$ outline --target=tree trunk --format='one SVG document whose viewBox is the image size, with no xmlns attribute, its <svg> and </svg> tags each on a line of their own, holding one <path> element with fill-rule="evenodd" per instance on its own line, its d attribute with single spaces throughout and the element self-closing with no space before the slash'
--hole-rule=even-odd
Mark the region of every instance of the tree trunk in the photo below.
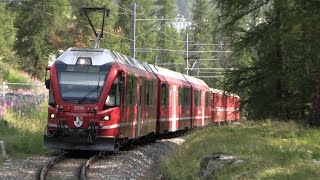
<svg viewBox="0 0 320 180">
<path fill-rule="evenodd" d="M 314 90 L 312 106 L 312 114 L 310 122 L 310 125 L 315 126 L 320 126 L 320 73 L 318 73 L 315 77 L 314 86 Z"/>
</svg>

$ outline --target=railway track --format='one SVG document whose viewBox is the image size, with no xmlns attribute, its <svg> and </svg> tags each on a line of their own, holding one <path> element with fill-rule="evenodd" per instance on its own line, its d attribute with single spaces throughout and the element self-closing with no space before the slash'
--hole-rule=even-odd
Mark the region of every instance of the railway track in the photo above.
<svg viewBox="0 0 320 180">
<path fill-rule="evenodd" d="M 43 166 L 39 169 L 37 174 L 36 177 L 37 180 L 60 179 L 73 179 L 86 180 L 87 178 L 87 172 L 90 166 L 100 159 L 105 154 L 101 153 L 93 155 L 89 158 L 84 159 L 83 157 L 79 158 L 73 158 L 74 154 L 72 154 L 69 152 L 65 152 L 50 161 Z M 79 164 L 78 166 L 76 165 L 75 166 L 73 170 L 67 169 L 62 165 L 68 163 L 70 160 L 72 164 Z M 60 167 L 56 167 L 56 170 L 54 170 L 55 166 L 62 166 Z M 67 171 L 62 173 L 61 172 L 62 170 Z M 53 171 L 51 174 L 49 172 Z M 60 171 L 58 172 L 53 172 L 55 171 Z M 65 174 L 68 173 L 67 175 Z M 61 176 L 60 178 L 58 177 Z"/>
</svg>

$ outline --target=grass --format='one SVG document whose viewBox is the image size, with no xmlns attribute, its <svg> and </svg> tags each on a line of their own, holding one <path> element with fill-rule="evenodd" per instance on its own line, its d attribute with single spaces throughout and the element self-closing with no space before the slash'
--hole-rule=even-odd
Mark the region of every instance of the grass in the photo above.
<svg viewBox="0 0 320 180">
<path fill-rule="evenodd" d="M 15 106 L 13 106 L 17 108 L 12 108 L 5 113 L 4 116 L 0 116 L 0 141 L 5 141 L 6 152 L 10 158 L 17 159 L 25 158 L 32 155 L 42 154 L 51 150 L 42 148 L 43 140 L 43 136 L 44 128 L 46 124 L 47 114 L 47 106 L 46 102 L 41 105 L 36 106 L 32 100 L 24 100 L 21 104 L 16 102 Z M 11 66 L 5 63 L 0 60 L 0 83 L 3 81 L 11 83 L 40 83 L 40 81 L 32 78 L 27 74 L 23 72 L 16 70 Z M 14 90 L 18 90 L 27 91 L 26 89 L 31 89 L 34 87 L 18 86 L 14 86 L 12 85 L 8 87 L 10 91 Z M 0 166 L 6 161 L 0 156 Z M 36 91 L 38 92 L 33 94 L 38 96 L 39 90 Z M 8 103 L 15 102 L 9 100 Z M 2 105 L 6 104 L 2 102 Z"/>
<path fill-rule="evenodd" d="M 318 179 L 320 176 L 320 145 L 320 133 L 319 129 L 308 129 L 293 122 L 276 122 L 268 121 L 263 123 L 247 122 L 243 126 L 221 127 L 208 127 L 192 132 L 189 139 L 177 149 L 163 159 L 160 172 L 167 179 L 200 179 L 200 161 L 205 157 L 218 152 L 235 156 L 245 161 L 243 165 L 237 167 L 233 166 L 227 167 L 219 172 L 211 179 Z"/>
<path fill-rule="evenodd" d="M 0 140 L 5 141 L 6 150 L 9 157 L 15 159 L 19 159 L 27 157 L 31 155 L 42 154 L 49 151 L 49 150 L 42 147 L 43 141 L 43 136 L 44 128 L 46 124 L 46 105 L 45 102 L 42 106 L 37 108 L 31 105 L 29 106 L 30 110 L 26 111 L 28 113 L 19 113 L 10 111 L 5 114 L 3 118 L 4 121 L 0 121 Z M 4 160 L 0 158 L 0 164 L 2 164 Z M 6 124 L 4 123 L 6 120 Z"/>
<path fill-rule="evenodd" d="M 7 82 L 23 83 L 28 83 L 29 79 L 21 74 L 21 73 L 13 69 L 9 69 L 11 70 L 4 72 L 3 76 L 4 80 L 5 78 Z"/>
</svg>

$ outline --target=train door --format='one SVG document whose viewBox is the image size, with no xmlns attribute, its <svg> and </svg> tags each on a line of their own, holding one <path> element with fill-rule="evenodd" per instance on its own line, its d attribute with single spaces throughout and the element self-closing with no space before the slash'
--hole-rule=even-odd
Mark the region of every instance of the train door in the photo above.
<svg viewBox="0 0 320 180">
<path fill-rule="evenodd" d="M 135 136 L 135 128 L 131 125 L 137 122 L 137 101 L 138 97 L 137 96 L 138 94 L 137 89 L 138 91 L 138 86 L 137 77 L 134 75 L 129 74 L 127 77 L 126 94 L 126 112 L 125 114 L 126 118 L 126 122 L 127 126 L 125 126 L 121 127 L 121 131 L 126 132 L 125 135 L 125 137 L 134 138 Z"/>
<path fill-rule="evenodd" d="M 142 113 L 142 100 L 143 92 L 142 94 L 143 88 L 143 83 L 142 85 L 143 81 L 142 78 L 139 78 L 138 81 L 138 90 L 137 107 L 137 112 L 138 110 L 137 116 L 136 133 L 136 137 L 140 137 L 141 135 L 141 129 Z"/>
<path fill-rule="evenodd" d="M 159 108 L 160 106 L 159 113 L 159 120 L 158 131 L 161 132 L 165 132 L 170 130 L 170 123 L 169 112 L 169 84 L 163 83 L 161 83 L 161 88 L 159 92 L 160 96 L 159 95 L 160 101 Z"/>
<path fill-rule="evenodd" d="M 176 131 L 177 129 L 177 123 L 176 112 L 177 108 L 176 101 L 176 93 L 177 95 L 176 89 L 177 89 L 176 85 L 173 85 L 172 88 L 173 88 L 172 101 L 172 122 L 171 131 Z"/>
</svg>

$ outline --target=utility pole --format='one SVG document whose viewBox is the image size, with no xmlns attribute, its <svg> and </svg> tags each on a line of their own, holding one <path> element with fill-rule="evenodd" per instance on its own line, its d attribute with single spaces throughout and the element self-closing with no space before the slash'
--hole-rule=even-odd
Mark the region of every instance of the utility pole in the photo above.
<svg viewBox="0 0 320 180">
<path fill-rule="evenodd" d="M 188 38 L 188 32 L 186 27 L 186 74 L 189 75 L 189 58 L 188 45 L 189 47 Z"/>
<path fill-rule="evenodd" d="M 134 58 L 135 58 L 135 50 L 136 52 L 135 46 L 135 42 L 136 26 L 136 5 L 134 2 L 132 5 L 131 20 L 131 57 Z"/>
</svg>

